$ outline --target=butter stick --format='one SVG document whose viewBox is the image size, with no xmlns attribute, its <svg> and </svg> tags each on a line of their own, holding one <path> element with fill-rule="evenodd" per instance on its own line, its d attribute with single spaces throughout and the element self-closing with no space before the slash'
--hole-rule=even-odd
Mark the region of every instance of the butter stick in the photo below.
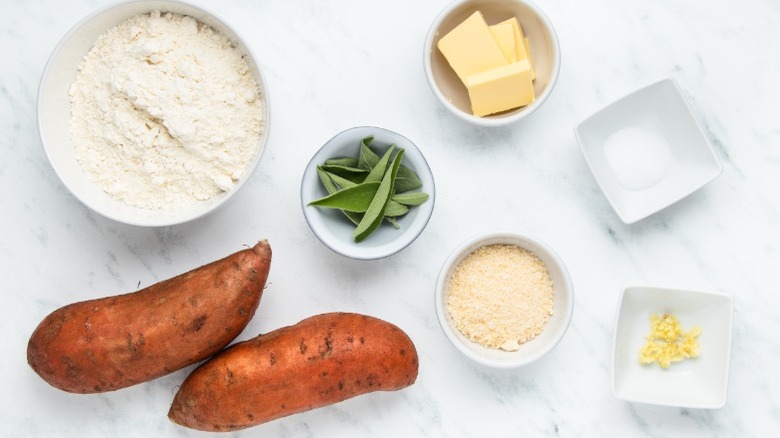
<svg viewBox="0 0 780 438">
<path fill-rule="evenodd" d="M 532 102 L 535 98 L 531 76 L 530 64 L 528 60 L 524 60 L 495 68 L 469 76 L 466 83 L 474 115 L 482 117 L 526 105 Z"/>
<path fill-rule="evenodd" d="M 464 83 L 469 76 L 501 66 L 506 66 L 508 62 L 488 27 L 481 12 L 477 11 L 439 40 L 437 46 L 453 69 Z"/>
</svg>

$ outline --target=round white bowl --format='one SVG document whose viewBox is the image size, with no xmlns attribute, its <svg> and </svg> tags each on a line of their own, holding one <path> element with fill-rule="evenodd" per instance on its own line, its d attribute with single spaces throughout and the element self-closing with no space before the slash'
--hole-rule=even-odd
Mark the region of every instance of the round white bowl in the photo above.
<svg viewBox="0 0 780 438">
<path fill-rule="evenodd" d="M 552 248 L 538 238 L 525 234 L 510 232 L 494 232 L 476 236 L 466 241 L 451 253 L 443 264 L 437 280 L 435 295 L 435 304 L 437 316 L 442 329 L 449 340 L 461 353 L 478 363 L 497 368 L 514 368 L 528 364 L 540 358 L 552 350 L 563 337 L 571 320 L 574 302 L 572 281 L 564 262 Z M 553 282 L 554 292 L 554 301 L 553 314 L 542 332 L 533 339 L 520 345 L 518 350 L 512 352 L 487 348 L 470 340 L 460 333 L 455 326 L 448 309 L 448 294 L 450 279 L 458 265 L 471 253 L 480 247 L 494 244 L 506 244 L 518 246 L 534 253 L 546 266 Z"/>
<path fill-rule="evenodd" d="M 136 0 L 119 3 L 97 10 L 80 21 L 65 35 L 53 51 L 44 70 L 39 89 L 37 111 L 39 133 L 46 154 L 55 172 L 72 194 L 91 209 L 104 216 L 122 223 L 143 226 L 167 226 L 190 221 L 213 211 L 223 204 L 239 190 L 250 176 L 258 164 L 268 137 L 270 111 L 266 83 L 260 68 L 251 50 L 232 27 L 212 13 L 200 7 L 176 0 Z M 70 113 L 69 89 L 74 81 L 79 63 L 94 45 L 98 37 L 111 28 L 138 14 L 145 13 L 153 10 L 176 13 L 190 16 L 220 32 L 236 44 L 239 51 L 243 54 L 256 77 L 264 99 L 264 132 L 257 146 L 255 156 L 235 185 L 229 190 L 206 201 L 200 202 L 176 211 L 150 210 L 129 205 L 110 196 L 86 173 L 77 161 L 69 127 Z"/>
<path fill-rule="evenodd" d="M 435 202 L 435 187 L 432 173 L 425 158 L 412 141 L 397 133 L 383 128 L 363 126 L 342 131 L 326 143 L 312 158 L 303 175 L 301 186 L 301 203 L 306 221 L 317 238 L 330 249 L 343 256 L 359 260 L 374 260 L 390 256 L 409 246 L 422 232 L 431 217 Z M 402 163 L 416 173 L 423 185 L 420 190 L 429 194 L 429 198 L 424 204 L 410 209 L 409 213 L 397 219 L 401 228 L 397 230 L 389 224 L 384 223 L 366 239 L 359 243 L 355 243 L 352 236 L 355 226 L 338 210 L 307 206 L 309 202 L 328 195 L 317 174 L 317 167 L 328 159 L 338 157 L 357 157 L 361 140 L 369 135 L 373 135 L 372 149 L 380 155 L 392 144 L 405 150 Z"/>
<path fill-rule="evenodd" d="M 516 122 L 526 117 L 538 109 L 547 100 L 559 76 L 561 59 L 559 42 L 552 24 L 539 7 L 527 0 L 456 0 L 441 11 L 431 26 L 425 42 L 424 53 L 424 69 L 430 87 L 437 99 L 452 113 L 463 120 L 481 126 L 501 126 Z M 530 44 L 530 49 L 536 74 L 534 84 L 535 100 L 527 106 L 484 117 L 480 117 L 473 115 L 467 89 L 437 47 L 437 41 L 476 11 L 481 11 L 489 24 L 494 24 L 513 17 L 517 17 Z"/>
</svg>

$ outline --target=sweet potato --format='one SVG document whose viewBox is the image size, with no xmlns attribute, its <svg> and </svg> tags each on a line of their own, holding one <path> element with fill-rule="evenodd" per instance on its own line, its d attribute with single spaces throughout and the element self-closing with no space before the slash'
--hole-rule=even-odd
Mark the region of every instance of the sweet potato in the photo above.
<svg viewBox="0 0 780 438">
<path fill-rule="evenodd" d="M 215 356 L 195 370 L 184 382 L 175 397 L 169 412 L 169 418 L 174 422 L 190 428 L 207 431 L 232 431 L 242 429 L 293 414 L 328 405 L 369 392 L 397 390 L 415 383 L 418 370 L 418 358 L 414 344 L 402 330 L 391 324 L 369 316 L 344 313 L 332 313 L 311 317 L 298 323 L 232 346 Z"/>
<path fill-rule="evenodd" d="M 270 267 L 271 249 L 265 240 L 253 247 L 133 293 L 75 303 L 61 308 L 48 315 L 37 327 L 28 343 L 27 356 L 29 365 L 49 384 L 64 391 L 76 393 L 97 393 L 115 390 L 154 379 L 209 357 L 231 342 L 247 325 L 258 307 Z"/>
</svg>

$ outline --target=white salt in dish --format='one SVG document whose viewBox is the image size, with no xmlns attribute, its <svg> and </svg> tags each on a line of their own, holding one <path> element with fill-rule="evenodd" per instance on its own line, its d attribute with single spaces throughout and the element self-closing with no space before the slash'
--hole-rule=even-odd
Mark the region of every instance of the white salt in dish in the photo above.
<svg viewBox="0 0 780 438">
<path fill-rule="evenodd" d="M 668 78 L 645 87 L 603 108 L 575 127 L 574 131 L 586 160 L 597 182 L 615 211 L 624 223 L 631 224 L 649 216 L 693 193 L 722 172 L 722 166 L 696 120 L 674 79 Z"/>
<path fill-rule="evenodd" d="M 663 134 L 654 129 L 651 123 L 630 126 L 617 131 L 604 141 L 604 152 L 610 169 L 623 187 L 629 190 L 642 190 L 652 187 L 661 181 L 667 173 L 674 160 L 668 141 Z"/>
</svg>

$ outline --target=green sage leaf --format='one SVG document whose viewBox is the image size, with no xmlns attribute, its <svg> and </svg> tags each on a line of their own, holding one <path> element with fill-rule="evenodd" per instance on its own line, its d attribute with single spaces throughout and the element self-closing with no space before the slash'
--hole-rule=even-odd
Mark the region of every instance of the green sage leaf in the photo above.
<svg viewBox="0 0 780 438">
<path fill-rule="evenodd" d="M 316 170 L 319 178 L 328 193 L 331 194 L 339 190 L 338 189 L 332 180 L 329 174 L 320 167 L 322 166 L 318 166 Z"/>
<path fill-rule="evenodd" d="M 335 184 L 341 187 L 342 189 L 352 187 L 358 184 L 347 179 L 337 175 L 329 172 L 325 172 Z"/>
<path fill-rule="evenodd" d="M 321 166 L 323 170 L 332 173 L 347 179 L 356 183 L 361 183 L 365 178 L 368 175 L 369 171 L 362 169 L 347 166 L 337 165 L 330 165 L 326 164 Z"/>
<path fill-rule="evenodd" d="M 391 197 L 391 200 L 400 204 L 408 206 L 418 206 L 424 203 L 429 199 L 429 195 L 424 192 L 405 192 L 407 193 L 396 194 Z"/>
<path fill-rule="evenodd" d="M 380 182 L 369 182 L 340 190 L 327 196 L 310 202 L 308 205 L 311 206 L 340 209 L 345 211 L 361 213 L 366 212 L 374 199 L 380 186 Z"/>
<path fill-rule="evenodd" d="M 354 168 L 359 168 L 359 159 L 352 157 L 338 157 L 336 158 L 327 159 L 324 164 L 327 165 L 335 165 Z"/>
<path fill-rule="evenodd" d="M 390 147 L 372 169 L 363 182 L 377 182 L 381 181 L 387 169 L 388 164 L 396 145 L 391 145 Z"/>
<path fill-rule="evenodd" d="M 353 224 L 357 226 L 360 222 L 362 219 L 363 215 L 362 213 L 348 212 L 350 211 L 341 210 L 341 211 Z"/>
<path fill-rule="evenodd" d="M 334 183 L 333 177 L 334 175 L 324 171 L 319 165 L 317 168 L 317 172 L 320 179 L 329 194 L 332 194 L 340 190 Z M 353 224 L 358 225 L 362 218 L 362 214 L 348 211 L 340 210 Z M 354 183 L 344 180 L 351 184 L 356 185 Z"/>
<path fill-rule="evenodd" d="M 395 202 L 391 199 L 388 203 L 384 213 L 385 217 L 395 217 L 402 216 L 409 212 L 409 208 L 406 206 L 399 203 Z"/>
<path fill-rule="evenodd" d="M 394 226 L 394 228 L 399 229 L 400 229 L 400 225 L 395 217 L 387 217 L 386 215 L 385 219 L 387 222 Z"/>
<path fill-rule="evenodd" d="M 362 139 L 359 152 L 358 163 L 357 167 L 365 170 L 369 171 L 374 168 L 379 161 L 380 157 L 370 149 L 370 145 L 373 140 L 374 136 L 369 136 Z"/>
<path fill-rule="evenodd" d="M 417 189 L 422 187 L 422 183 L 416 174 L 409 168 L 405 166 L 401 166 L 398 171 L 395 183 L 395 193 L 401 193 Z"/>
<path fill-rule="evenodd" d="M 365 214 L 353 234 L 354 242 L 361 242 L 377 229 L 384 217 L 386 208 L 394 189 L 394 184 L 404 152 L 402 149 L 395 155 L 391 169 L 385 174 Z"/>
</svg>

